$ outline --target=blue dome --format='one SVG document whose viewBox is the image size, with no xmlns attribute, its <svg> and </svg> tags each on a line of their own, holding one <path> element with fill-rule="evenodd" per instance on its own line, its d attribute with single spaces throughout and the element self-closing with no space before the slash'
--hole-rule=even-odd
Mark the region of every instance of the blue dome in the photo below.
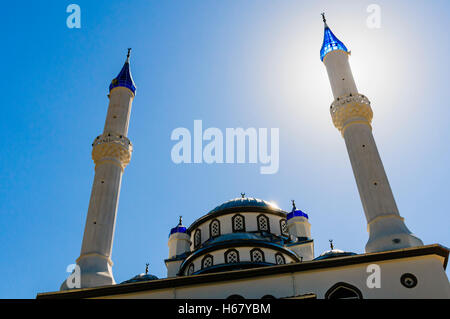
<svg viewBox="0 0 450 319">
<path fill-rule="evenodd" d="M 119 87 L 124 87 L 130 89 L 134 95 L 136 91 L 136 87 L 131 74 L 130 68 L 129 57 L 129 53 L 128 53 L 126 62 L 125 63 L 122 69 L 116 78 L 113 79 L 109 87 L 109 91 L 110 91 L 114 88 Z"/>
<path fill-rule="evenodd" d="M 227 209 L 241 207 L 261 207 L 280 212 L 282 212 L 282 210 L 274 204 L 266 201 L 264 200 L 253 198 L 237 198 L 230 200 L 218 206 L 212 210 L 207 214 L 209 214 Z"/>
<path fill-rule="evenodd" d="M 308 215 L 300 210 L 295 210 L 287 214 L 287 218 L 286 219 L 288 220 L 294 217 L 306 217 L 304 218 L 309 219 Z"/>
<path fill-rule="evenodd" d="M 323 62 L 324 58 L 329 52 L 337 50 L 341 50 L 347 52 L 348 52 L 348 50 L 344 44 L 336 37 L 326 23 L 325 24 L 324 35 L 324 39 L 322 47 L 320 51 L 320 57 Z"/>
<path fill-rule="evenodd" d="M 142 273 L 142 274 L 137 275 L 134 277 L 121 283 L 121 284 L 130 283 L 140 282 L 147 281 L 155 280 L 159 279 L 159 278 L 155 276 L 150 274 L 146 274 Z"/>
<path fill-rule="evenodd" d="M 177 226 L 171 229 L 169 236 L 175 233 L 187 233 L 187 230 L 185 226 L 181 225 L 177 225 Z"/>
</svg>

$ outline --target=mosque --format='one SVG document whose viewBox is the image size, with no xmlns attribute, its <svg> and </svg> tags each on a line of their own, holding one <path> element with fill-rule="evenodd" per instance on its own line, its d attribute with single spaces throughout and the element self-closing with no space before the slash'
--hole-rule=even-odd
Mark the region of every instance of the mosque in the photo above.
<svg viewBox="0 0 450 319">
<path fill-rule="evenodd" d="M 438 244 L 426 245 L 408 229 L 398 210 L 372 134 L 371 124 L 373 113 L 369 98 L 358 92 L 349 64 L 350 50 L 332 33 L 323 14 L 324 38 L 320 56 L 326 68 L 334 97 L 330 110 L 333 123 L 344 138 L 366 218 L 369 236 L 364 255 L 335 249 L 331 243 L 331 249 L 316 256 L 308 214 L 297 208 L 294 201 L 290 210 L 285 211 L 264 200 L 242 196 L 222 203 L 188 226 L 183 225 L 181 217 L 178 225 L 171 229 L 168 241 L 169 253 L 165 263 L 167 267 L 167 278 L 160 279 L 146 272 L 121 283 L 116 283 L 113 276 L 111 257 L 117 209 L 122 175 L 131 158 L 133 146 L 127 136 L 132 103 L 136 93 L 136 87 L 130 72 L 130 49 L 124 67 L 109 86 L 109 106 L 103 133 L 94 140 L 92 155 L 95 165 L 95 173 L 80 256 L 76 261 L 79 271 L 79 287 L 72 288 L 73 273 L 61 286 L 61 291 L 37 294 L 37 298 L 132 298 L 185 299 L 212 298 L 223 299 L 274 298 L 297 299 L 444 298 L 450 298 L 450 286 L 445 271 L 450 250 Z"/>
</svg>

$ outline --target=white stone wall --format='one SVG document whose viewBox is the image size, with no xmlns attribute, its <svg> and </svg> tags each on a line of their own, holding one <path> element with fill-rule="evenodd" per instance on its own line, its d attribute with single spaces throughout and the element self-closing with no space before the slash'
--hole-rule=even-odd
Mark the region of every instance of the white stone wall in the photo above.
<svg viewBox="0 0 450 319">
<path fill-rule="evenodd" d="M 239 294 L 246 298 L 260 298 L 268 294 L 272 295 L 277 298 L 281 298 L 301 295 L 309 293 L 315 293 L 319 299 L 324 298 L 327 291 L 338 282 L 344 282 L 352 285 L 360 290 L 364 299 L 379 298 L 450 298 L 450 288 L 448 279 L 443 268 L 443 258 L 435 255 L 422 256 L 377 262 L 380 267 L 380 288 L 369 288 L 366 283 L 369 275 L 366 267 L 372 263 L 364 263 L 356 265 L 313 270 L 276 275 L 270 275 L 248 279 L 222 281 L 220 282 L 186 286 L 143 292 L 109 296 L 106 298 L 165 298 L 169 299 L 226 298 L 234 294 Z M 412 273 L 418 278 L 418 285 L 413 288 L 406 288 L 400 282 L 400 277 L 405 273 Z"/>
</svg>

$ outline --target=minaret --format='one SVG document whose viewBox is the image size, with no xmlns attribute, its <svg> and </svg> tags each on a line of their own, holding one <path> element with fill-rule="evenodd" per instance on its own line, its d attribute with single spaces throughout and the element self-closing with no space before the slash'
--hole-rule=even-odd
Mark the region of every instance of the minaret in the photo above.
<svg viewBox="0 0 450 319">
<path fill-rule="evenodd" d="M 135 96 L 136 88 L 130 72 L 130 48 L 128 50 L 126 61 L 118 76 L 113 79 L 109 87 L 110 94 L 108 96 L 110 101 L 107 113 L 103 134 L 97 137 L 93 143 L 92 158 L 95 164 L 95 175 L 88 210 L 80 257 L 76 261 L 81 271 L 81 288 L 92 287 L 115 284 L 112 269 L 113 264 L 111 259 L 116 217 L 122 177 L 125 168 L 131 159 L 132 145 L 127 136 L 132 102 Z M 61 289 L 67 288 L 64 283 Z"/>
<path fill-rule="evenodd" d="M 311 225 L 308 220 L 309 218 L 307 214 L 300 210 L 296 208 L 295 202 L 296 201 L 292 200 L 292 211 L 288 213 L 286 217 L 288 230 L 292 243 L 288 244 L 288 248 L 296 253 L 299 258 L 303 261 L 308 261 L 314 259 L 314 242 L 311 236 Z"/>
<path fill-rule="evenodd" d="M 371 124 L 373 115 L 369 99 L 358 92 L 350 67 L 348 59 L 350 53 L 345 46 L 332 32 L 326 22 L 324 14 L 322 14 L 324 25 L 324 41 L 320 52 L 321 58 L 326 67 L 334 98 L 330 108 L 333 123 L 341 133 L 345 141 L 368 225 L 369 239 L 366 245 L 366 252 L 377 252 L 424 245 L 421 240 L 411 234 L 400 215 L 372 134 Z"/>
<path fill-rule="evenodd" d="M 191 243 L 190 239 L 190 235 L 186 227 L 182 225 L 182 216 L 180 216 L 179 222 L 177 226 L 171 229 L 169 236 L 168 244 L 169 248 L 169 258 L 165 261 L 167 269 L 167 277 L 172 277 L 176 276 L 179 270 L 180 266 L 186 257 L 185 254 L 189 252 Z"/>
</svg>

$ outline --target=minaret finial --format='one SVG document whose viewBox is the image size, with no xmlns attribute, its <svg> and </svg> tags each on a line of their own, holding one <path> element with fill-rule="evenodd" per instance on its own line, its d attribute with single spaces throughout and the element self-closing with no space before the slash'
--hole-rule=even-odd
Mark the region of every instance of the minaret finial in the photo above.
<svg viewBox="0 0 450 319">
<path fill-rule="evenodd" d="M 147 276 L 148 273 L 149 263 L 146 263 L 145 273 Z"/>
<path fill-rule="evenodd" d="M 179 226 L 183 225 L 182 224 L 182 216 L 179 216 Z"/>
<path fill-rule="evenodd" d="M 329 241 L 330 243 L 330 247 L 332 251 L 334 248 L 333 241 L 331 238 Z"/>
<path fill-rule="evenodd" d="M 326 22 L 325 13 L 323 13 L 325 12 L 321 13 L 322 17 L 324 23 L 326 24 Z"/>
<path fill-rule="evenodd" d="M 292 206 L 292 211 L 295 211 L 296 209 L 295 200 L 291 200 L 292 204 L 293 208 Z"/>
<path fill-rule="evenodd" d="M 245 198 L 246 193 L 245 195 L 245 193 L 241 193 L 241 197 L 244 198 Z"/>
<path fill-rule="evenodd" d="M 129 62 L 131 50 L 131 48 L 128 48 L 127 58 L 127 62 Z"/>
</svg>

